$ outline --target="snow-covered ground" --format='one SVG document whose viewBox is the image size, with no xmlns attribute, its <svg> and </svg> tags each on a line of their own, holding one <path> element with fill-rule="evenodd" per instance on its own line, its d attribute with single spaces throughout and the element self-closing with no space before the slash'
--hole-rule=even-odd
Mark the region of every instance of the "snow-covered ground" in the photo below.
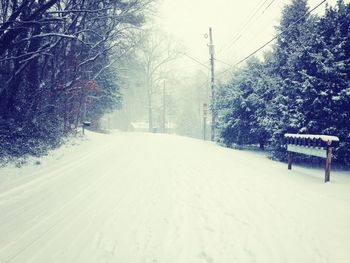
<svg viewBox="0 0 350 263">
<path fill-rule="evenodd" d="M 139 262 L 178 263 L 207 262 L 230 263 L 235 262 L 282 263 L 321 263 L 325 262 L 350 263 L 350 174 L 345 172 L 331 172 L 331 183 L 323 184 L 323 171 L 294 166 L 292 171 L 288 171 L 285 164 L 272 161 L 260 154 L 223 148 L 208 142 L 175 136 L 135 133 L 117 133 L 110 135 L 88 133 L 88 140 L 75 147 L 65 147 L 42 160 L 40 165 L 31 165 L 20 168 L 0 168 L 0 262 L 36 263 L 71 262 L 93 263 L 110 262 L 135 263 Z"/>
</svg>

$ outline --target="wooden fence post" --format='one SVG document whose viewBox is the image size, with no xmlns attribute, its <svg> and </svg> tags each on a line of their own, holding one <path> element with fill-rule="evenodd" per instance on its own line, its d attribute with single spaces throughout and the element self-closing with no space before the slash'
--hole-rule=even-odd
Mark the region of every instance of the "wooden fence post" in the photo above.
<svg viewBox="0 0 350 263">
<path fill-rule="evenodd" d="M 292 168 L 293 157 L 293 153 L 292 152 L 288 152 L 288 170 L 291 170 Z"/>
<path fill-rule="evenodd" d="M 329 182 L 330 180 L 331 161 L 332 157 L 332 147 L 327 147 L 327 155 L 325 167 L 325 182 Z"/>
</svg>

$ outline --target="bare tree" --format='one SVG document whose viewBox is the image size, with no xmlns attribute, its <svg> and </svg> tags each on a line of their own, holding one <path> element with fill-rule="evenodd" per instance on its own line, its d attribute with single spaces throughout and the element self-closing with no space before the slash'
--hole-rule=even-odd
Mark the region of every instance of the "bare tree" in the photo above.
<svg viewBox="0 0 350 263">
<path fill-rule="evenodd" d="M 102 116 L 104 111 L 116 106 L 121 98 L 118 94 L 119 85 L 118 80 L 113 71 L 113 64 L 118 61 L 110 59 L 112 55 L 116 58 L 123 56 L 134 44 L 131 40 L 134 31 L 141 27 L 145 19 L 145 13 L 151 5 L 153 0 L 110 1 L 106 0 L 96 1 L 74 0 L 15 0 L 11 1 L 3 0 L 0 5 L 0 83 L 0 137 L 16 129 L 20 135 L 26 129 L 28 134 L 39 133 L 45 142 L 48 133 L 54 139 L 60 137 L 59 133 L 68 131 L 72 124 L 76 124 L 82 120 L 85 111 L 88 117 L 96 120 Z"/>
<path fill-rule="evenodd" d="M 178 58 L 179 56 L 179 49 L 178 45 L 159 30 L 152 28 L 142 33 L 140 44 L 137 49 L 136 53 L 141 70 L 143 72 L 147 95 L 148 113 L 149 131 L 153 133 L 154 126 L 153 109 L 154 111 L 153 98 L 155 94 L 159 94 L 160 83 L 165 79 L 168 72 L 170 70 L 168 66 L 170 62 Z"/>
</svg>

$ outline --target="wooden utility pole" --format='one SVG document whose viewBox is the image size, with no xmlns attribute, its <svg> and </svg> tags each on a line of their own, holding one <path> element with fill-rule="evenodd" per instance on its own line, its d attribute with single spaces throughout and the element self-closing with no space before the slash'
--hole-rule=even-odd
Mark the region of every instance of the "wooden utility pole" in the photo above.
<svg viewBox="0 0 350 263">
<path fill-rule="evenodd" d="M 150 80 L 148 78 L 147 82 L 148 88 L 147 92 L 148 100 L 148 114 L 149 128 L 149 132 L 153 133 L 154 131 L 153 125 L 152 104 L 152 84 Z"/>
<path fill-rule="evenodd" d="M 162 132 L 165 133 L 166 133 L 166 100 L 165 96 L 166 98 L 165 89 L 165 79 L 163 82 L 162 98 L 163 102 L 162 115 Z"/>
<path fill-rule="evenodd" d="M 215 87 L 214 68 L 214 47 L 212 35 L 212 29 L 210 26 L 209 31 L 209 39 L 210 41 L 208 46 L 209 46 L 210 63 L 211 67 L 211 105 L 212 111 L 211 115 L 212 119 L 211 128 L 211 141 L 214 141 L 215 139 L 215 131 L 216 119 L 214 105 L 215 107 Z"/>
</svg>

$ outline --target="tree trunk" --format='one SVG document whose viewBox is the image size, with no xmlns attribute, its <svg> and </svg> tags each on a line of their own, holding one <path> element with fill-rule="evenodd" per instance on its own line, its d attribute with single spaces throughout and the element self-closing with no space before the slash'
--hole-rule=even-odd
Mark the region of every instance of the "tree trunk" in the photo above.
<svg viewBox="0 0 350 263">
<path fill-rule="evenodd" d="M 260 140 L 259 145 L 260 150 L 264 150 L 265 148 L 264 142 L 262 140 L 261 142 Z"/>
</svg>

